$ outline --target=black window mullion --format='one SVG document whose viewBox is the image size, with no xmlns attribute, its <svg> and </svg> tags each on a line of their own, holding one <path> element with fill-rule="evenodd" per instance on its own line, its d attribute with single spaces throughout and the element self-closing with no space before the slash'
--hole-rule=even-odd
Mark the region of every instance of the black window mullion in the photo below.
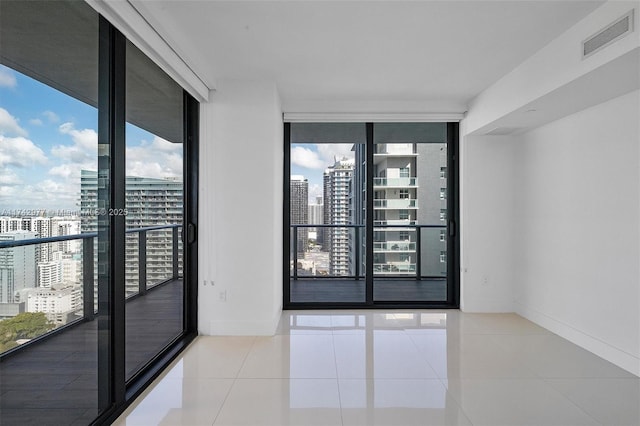
<svg viewBox="0 0 640 426">
<path fill-rule="evenodd" d="M 365 274 L 366 296 L 365 303 L 372 306 L 374 302 L 373 293 L 373 288 L 374 282 L 373 278 L 374 270 L 373 266 L 374 254 L 373 244 L 374 236 L 374 195 L 373 191 L 374 171 L 374 139 L 373 135 L 374 127 L 372 122 L 366 123 L 366 179 L 365 183 L 366 187 L 365 193 L 366 197 L 365 232 L 365 245 L 366 249 Z"/>
<path fill-rule="evenodd" d="M 447 126 L 447 213 L 448 217 L 447 226 L 447 304 L 459 307 L 459 218 L 458 205 L 457 201 L 459 196 L 458 165 L 459 123 L 449 122 Z"/>
<path fill-rule="evenodd" d="M 290 162 L 291 140 L 291 123 L 286 122 L 283 129 L 284 135 L 284 156 L 283 160 L 284 166 L 283 193 L 283 305 L 285 308 L 289 306 L 291 302 L 290 285 L 291 287 L 290 276 L 290 243 L 291 239 L 290 214 L 290 171 L 291 167 Z M 298 266 L 294 264 L 294 269 Z"/>
<path fill-rule="evenodd" d="M 183 195 L 184 199 L 183 240 L 183 268 L 184 304 L 184 333 L 197 333 L 197 327 L 198 251 L 198 188 L 199 166 L 199 103 L 189 94 L 185 90 L 184 95 L 184 123 L 185 133 L 183 149 L 184 153 L 183 158 L 184 188 Z"/>
<path fill-rule="evenodd" d="M 98 154 L 98 311 L 98 347 L 99 407 L 102 412 L 111 406 L 124 403 L 125 397 L 125 285 L 124 269 L 125 257 L 125 216 L 108 214 L 112 211 L 125 208 L 125 42 L 126 38 L 101 16 L 99 25 L 100 37 L 99 47 Z"/>
</svg>

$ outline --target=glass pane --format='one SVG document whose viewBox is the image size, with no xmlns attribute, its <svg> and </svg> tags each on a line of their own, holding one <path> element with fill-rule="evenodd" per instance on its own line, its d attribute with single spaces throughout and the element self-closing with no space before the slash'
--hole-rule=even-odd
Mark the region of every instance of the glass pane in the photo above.
<svg viewBox="0 0 640 426">
<path fill-rule="evenodd" d="M 447 164 L 446 123 L 374 123 L 374 156 L 374 301 L 446 301 L 447 270 L 446 266 L 447 244 L 446 234 L 447 226 L 447 193 L 446 170 Z"/>
<path fill-rule="evenodd" d="M 127 41 L 126 104 L 126 207 L 125 211 L 127 230 L 125 276 L 127 301 L 125 305 L 126 319 L 126 345 L 125 360 L 127 381 L 157 354 L 183 332 L 183 282 L 181 276 L 182 245 L 178 238 L 183 216 L 183 89 L 132 44 Z"/>
<path fill-rule="evenodd" d="M 83 1 L 0 1 L 0 244 L 6 244 L 0 250 L 0 424 L 89 424 L 100 413 L 99 401 L 97 321 L 93 321 L 98 295 L 94 273 L 98 273 L 94 234 L 97 230 L 97 190 L 95 179 L 97 168 L 98 14 Z M 42 244 L 37 239 L 61 236 L 61 241 Z M 94 176 L 94 185 L 89 189 L 84 178 L 87 173 Z M 46 339 L 35 339 L 46 332 L 52 334 Z"/>
<path fill-rule="evenodd" d="M 292 124 L 290 195 L 291 252 L 292 260 L 290 301 L 295 302 L 346 302 L 353 303 L 365 301 L 364 260 L 364 148 L 365 130 L 364 124 L 341 123 L 337 124 L 314 123 L 310 124 Z"/>
</svg>

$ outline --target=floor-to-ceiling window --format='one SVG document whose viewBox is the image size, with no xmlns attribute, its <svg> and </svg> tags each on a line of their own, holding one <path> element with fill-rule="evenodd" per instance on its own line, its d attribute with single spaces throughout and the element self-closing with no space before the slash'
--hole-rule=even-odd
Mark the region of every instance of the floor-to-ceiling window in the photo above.
<svg viewBox="0 0 640 426">
<path fill-rule="evenodd" d="M 289 189 L 289 200 L 290 242 L 289 269 L 291 278 L 290 291 L 292 301 L 304 303 L 362 303 L 366 301 L 363 263 L 364 255 L 364 224 L 362 214 L 353 214 L 359 211 L 364 194 L 358 183 L 362 180 L 361 167 L 356 168 L 357 153 L 364 150 L 366 136 L 364 123 L 314 123 L 291 125 Z"/>
<path fill-rule="evenodd" d="M 125 281 L 125 298 L 143 294 L 151 290 L 163 292 L 164 303 L 158 304 L 152 312 L 142 313 L 131 304 L 125 304 L 126 316 L 126 375 L 127 381 L 154 357 L 156 353 L 181 334 L 183 327 L 183 317 L 182 242 L 178 236 L 183 224 L 184 185 L 183 180 L 183 142 L 184 136 L 183 89 L 136 47 L 128 41 L 126 47 L 126 141 L 125 202 L 127 235 L 126 240 Z M 163 324 L 152 333 L 148 331 L 152 325 Z"/>
<path fill-rule="evenodd" d="M 285 228 L 289 233 L 285 246 L 288 275 L 284 279 L 284 307 L 371 306 L 457 306 L 458 288 L 456 219 L 457 215 L 457 123 L 285 123 L 285 206 Z"/>
<path fill-rule="evenodd" d="M 197 187 L 197 102 L 85 2 L 64 0 L 56 1 L 1 1 L 0 8 L 0 424 L 85 424 L 110 421 L 195 334 Z"/>
</svg>

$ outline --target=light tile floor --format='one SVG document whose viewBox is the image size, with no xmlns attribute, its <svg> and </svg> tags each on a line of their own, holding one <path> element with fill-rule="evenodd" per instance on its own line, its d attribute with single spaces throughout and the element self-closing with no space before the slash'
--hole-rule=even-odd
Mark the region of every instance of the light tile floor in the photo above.
<svg viewBox="0 0 640 426">
<path fill-rule="evenodd" d="M 275 337 L 199 337 L 172 365 L 117 421 L 116 425 L 389 425 L 395 426 L 412 425 L 640 425 L 640 379 L 583 349 L 514 314 L 465 314 L 456 310 L 436 311 L 284 311 Z"/>
</svg>

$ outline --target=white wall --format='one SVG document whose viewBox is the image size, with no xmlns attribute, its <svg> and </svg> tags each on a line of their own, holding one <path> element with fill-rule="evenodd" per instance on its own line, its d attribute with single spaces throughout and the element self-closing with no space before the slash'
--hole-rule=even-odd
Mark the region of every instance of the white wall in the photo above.
<svg viewBox="0 0 640 426">
<path fill-rule="evenodd" d="M 462 139 L 460 148 L 461 156 L 460 172 L 461 186 L 461 214 L 461 310 L 469 312 L 514 312 L 512 289 L 514 277 L 511 266 L 513 262 L 514 226 L 514 187 L 513 176 L 515 172 L 512 159 L 516 148 L 512 138 L 507 136 L 469 136 Z"/>
<path fill-rule="evenodd" d="M 606 3 L 482 93 L 472 102 L 461 128 L 461 308 L 466 311 L 485 312 L 514 311 L 636 374 L 640 374 L 640 208 L 639 99 L 640 75 L 629 71 L 629 63 L 637 68 L 640 34 L 638 30 L 585 60 L 580 59 L 579 43 L 635 6 L 637 24 L 639 9 L 636 2 L 611 2 Z M 501 126 L 518 128 L 509 136 L 481 136 L 488 131 Z M 584 90 L 597 92 L 597 96 L 586 96 Z M 530 107 L 537 111 L 527 118 Z"/>
<path fill-rule="evenodd" d="M 201 120 L 199 270 L 198 328 L 200 334 L 245 335 L 267 335 L 274 333 L 281 312 L 282 300 L 282 244 L 283 154 L 282 113 L 275 83 L 257 81 L 221 80 L 210 98 L 210 102 L 201 106 Z"/>
<path fill-rule="evenodd" d="M 517 238 L 512 238 L 515 311 L 640 376 L 640 223 L 640 157 L 639 106 L 640 92 L 635 91 L 533 130 L 514 140 L 515 153 L 511 167 L 514 171 L 516 208 L 514 216 Z"/>
</svg>

